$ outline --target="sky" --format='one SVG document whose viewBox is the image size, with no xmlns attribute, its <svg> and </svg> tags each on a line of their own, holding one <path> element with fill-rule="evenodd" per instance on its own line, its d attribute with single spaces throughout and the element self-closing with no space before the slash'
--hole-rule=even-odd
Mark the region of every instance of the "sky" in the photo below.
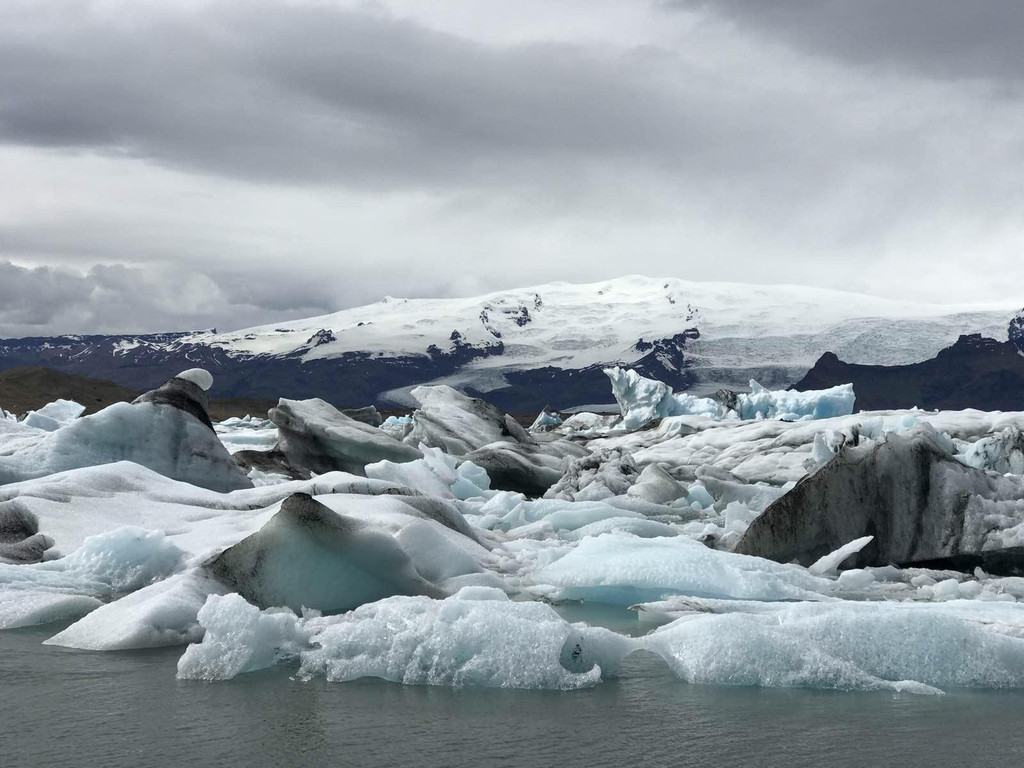
<svg viewBox="0 0 1024 768">
<path fill-rule="evenodd" d="M 1024 303 L 1024 8 L 1019 0 L 493 0 L 128 0 L 3 0 L 0 17 L 0 336 L 238 328 L 325 313 L 391 296 L 464 296 L 558 280 L 590 282 L 626 274 L 823 286 L 918 301 Z"/>
</svg>

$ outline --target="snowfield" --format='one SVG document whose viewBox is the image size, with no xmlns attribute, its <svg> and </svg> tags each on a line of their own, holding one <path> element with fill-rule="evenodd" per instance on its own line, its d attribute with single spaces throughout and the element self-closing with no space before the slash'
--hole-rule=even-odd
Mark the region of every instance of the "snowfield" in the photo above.
<svg viewBox="0 0 1024 768">
<path fill-rule="evenodd" d="M 210 374 L 192 370 L 138 399 L 87 416 L 64 400 L 21 419 L 0 419 L 0 629 L 61 622 L 46 643 L 98 652 L 179 645 L 178 678 L 211 682 L 283 664 L 301 678 L 343 682 L 371 676 L 401 684 L 573 690 L 598 685 L 637 650 L 657 654 L 682 682 L 936 694 L 951 688 L 1020 688 L 1024 680 L 1024 413 L 890 411 L 855 414 L 851 388 L 793 394 L 759 387 L 719 399 L 684 396 L 631 370 L 609 369 L 609 389 L 622 415 L 542 413 L 529 431 L 494 407 L 442 385 L 411 391 L 418 408 L 383 422 L 373 409 L 342 413 L 321 400 L 284 401 L 267 413 L 210 425 L 205 409 Z M 826 318 L 790 308 L 806 324 L 838 319 L 846 309 L 838 300 Z M 685 307 L 684 283 L 665 289 Z"/>
</svg>

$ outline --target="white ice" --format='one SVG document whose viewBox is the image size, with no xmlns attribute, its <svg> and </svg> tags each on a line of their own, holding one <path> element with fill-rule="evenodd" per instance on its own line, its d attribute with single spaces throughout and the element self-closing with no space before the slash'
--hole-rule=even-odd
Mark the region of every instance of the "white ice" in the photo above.
<svg viewBox="0 0 1024 768">
<path fill-rule="evenodd" d="M 71 422 L 81 416 L 86 407 L 72 400 L 59 399 L 45 405 L 38 410 L 30 410 L 26 415 L 23 423 L 29 426 L 46 431 L 51 432 Z"/>
</svg>

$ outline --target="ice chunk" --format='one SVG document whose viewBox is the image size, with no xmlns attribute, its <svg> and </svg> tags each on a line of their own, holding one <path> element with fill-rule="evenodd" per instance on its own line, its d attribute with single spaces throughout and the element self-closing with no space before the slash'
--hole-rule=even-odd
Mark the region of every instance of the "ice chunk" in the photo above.
<svg viewBox="0 0 1024 768">
<path fill-rule="evenodd" d="M 494 494 L 489 490 L 490 481 L 485 470 L 470 461 L 461 461 L 437 448 L 431 448 L 421 444 L 419 447 L 424 458 L 402 463 L 383 461 L 365 465 L 365 472 L 367 477 L 396 483 L 410 487 L 429 495 L 445 498 L 467 498 L 488 496 Z"/>
<path fill-rule="evenodd" d="M 838 577 L 838 583 L 841 588 L 849 590 L 862 590 L 867 588 L 875 582 L 875 575 L 868 569 L 851 569 L 840 573 Z"/>
<path fill-rule="evenodd" d="M 562 425 L 564 420 L 556 413 L 544 408 L 538 415 L 532 424 L 529 428 L 530 431 L 548 431 Z"/>
<path fill-rule="evenodd" d="M 421 594 L 440 595 L 440 590 L 421 577 L 404 551 L 391 535 L 381 528 L 335 513 L 306 494 L 294 494 L 284 501 L 280 510 L 258 531 L 213 558 L 207 565 L 210 572 L 255 604 L 262 607 L 285 606 L 299 613 L 304 607 L 330 612 L 349 610 L 365 603 L 398 594 Z"/>
<path fill-rule="evenodd" d="M 242 450 L 252 450 L 269 451 L 274 448 L 278 437 L 276 426 L 267 419 L 254 419 L 249 416 L 243 419 L 233 418 L 214 424 L 214 428 L 218 436 L 229 452 L 233 454 Z"/>
<path fill-rule="evenodd" d="M 237 594 L 211 595 L 198 613 L 198 620 L 206 631 L 202 642 L 190 645 L 179 660 L 177 667 L 177 676 L 182 679 L 209 680 L 226 680 L 240 674 L 270 667 L 283 659 L 296 657 L 308 641 L 308 635 L 294 614 L 287 610 L 261 611 Z"/>
<path fill-rule="evenodd" d="M 200 368 L 193 368 L 181 372 L 175 376 L 175 378 L 191 382 L 205 392 L 211 388 L 213 383 L 213 377 L 207 370 Z"/>
<path fill-rule="evenodd" d="M 53 540 L 48 536 L 39 533 L 38 529 L 39 525 L 37 516 L 33 513 L 26 502 L 16 497 L 4 502 L 0 502 L 0 563 L 31 563 L 43 560 L 47 552 L 53 545 Z"/>
<path fill-rule="evenodd" d="M 813 575 L 824 576 L 835 574 L 843 561 L 860 551 L 875 538 L 869 535 L 853 540 L 834 551 L 820 558 L 807 568 Z"/>
<path fill-rule="evenodd" d="M 86 407 L 72 400 L 58 399 L 35 411 L 29 411 L 25 418 L 24 423 L 29 426 L 46 431 L 53 431 L 73 421 L 82 415 Z"/>
<path fill-rule="evenodd" d="M 820 599 L 832 589 L 832 582 L 812 576 L 803 568 L 710 549 L 702 544 L 686 537 L 644 539 L 624 534 L 607 534 L 583 540 L 564 556 L 532 575 L 533 583 L 555 586 L 556 597 L 627 606 L 637 603 L 658 600 L 671 595 L 766 600 L 795 599 Z"/>
<path fill-rule="evenodd" d="M 370 405 L 357 408 L 342 409 L 341 412 L 353 419 L 374 427 L 380 427 L 383 423 L 383 418 L 374 405 Z"/>
<path fill-rule="evenodd" d="M 183 567 L 184 552 L 167 540 L 162 532 L 151 532 L 135 527 L 122 527 L 108 533 L 87 538 L 81 547 L 67 557 L 30 565 L 14 565 L 0 564 L 0 615 L 5 627 L 17 626 L 78 616 L 99 606 L 101 600 L 132 592 L 167 577 Z"/>
<path fill-rule="evenodd" d="M 210 594 L 222 594 L 227 588 L 197 568 L 155 583 L 110 603 L 105 604 L 48 640 L 44 644 L 99 651 L 123 650 L 185 644 L 200 640 L 203 632 L 196 616 Z"/>
<path fill-rule="evenodd" d="M 251 483 L 241 468 L 237 466 L 214 432 L 190 414 L 178 408 L 156 402 L 141 402 L 136 404 L 116 403 L 92 415 L 79 418 L 53 432 L 32 431 L 32 435 L 19 435 L 18 440 L 9 442 L 0 458 L 0 485 L 53 474 L 71 469 L 128 460 L 147 467 L 168 477 L 214 490 L 225 491 L 251 487 Z"/>
<path fill-rule="evenodd" d="M 721 418 L 723 410 L 720 404 L 710 398 L 697 398 L 684 394 L 674 398 L 672 388 L 660 381 L 644 378 L 634 370 L 615 367 L 603 370 L 611 382 L 613 395 L 620 408 L 622 415 L 621 426 L 628 430 L 635 430 L 656 419 L 685 414 L 697 414 Z"/>
<path fill-rule="evenodd" d="M 412 420 L 411 416 L 388 416 L 379 427 L 380 430 L 397 440 L 402 441 L 408 434 L 412 427 Z"/>
<path fill-rule="evenodd" d="M 299 401 L 282 398 L 269 414 L 279 433 L 278 449 L 292 467 L 318 474 L 335 470 L 363 474 L 365 465 L 379 461 L 406 462 L 421 458 L 422 454 L 415 448 L 398 441 L 379 429 L 348 417 L 323 400 L 313 399 Z"/>
<path fill-rule="evenodd" d="M 635 483 L 625 491 L 628 496 L 638 498 L 656 504 L 668 504 L 687 495 L 686 488 L 672 477 L 658 463 L 651 463 L 644 467 Z"/>
<path fill-rule="evenodd" d="M 415 387 L 410 393 L 421 406 L 412 414 L 412 428 L 404 440 L 408 445 L 424 445 L 441 448 L 447 453 L 462 456 L 492 443 L 507 440 L 531 442 L 532 438 L 521 427 L 507 419 L 501 411 L 485 401 L 467 396 L 446 385 Z"/>
<path fill-rule="evenodd" d="M 394 538 L 412 561 L 416 571 L 428 581 L 438 583 L 459 576 L 483 572 L 479 560 L 487 557 L 487 550 L 474 542 L 431 521 L 418 521 L 405 526 Z"/>
<path fill-rule="evenodd" d="M 750 394 L 739 394 L 734 409 L 740 418 L 746 420 L 762 418 L 787 420 L 791 421 L 828 418 L 853 414 L 855 395 L 852 384 L 839 385 L 826 390 L 801 392 L 792 390 L 769 391 L 752 379 L 750 383 L 751 390 Z"/>
<path fill-rule="evenodd" d="M 795 560 L 808 564 L 849 541 L 873 533 L 876 538 L 855 557 L 857 566 L 903 564 L 965 556 L 987 564 L 986 569 L 1019 567 L 1019 553 L 995 551 L 1018 545 L 1015 530 L 1024 524 L 1024 489 L 1017 478 L 1002 477 L 965 466 L 948 454 L 944 442 L 932 427 L 924 423 L 905 434 L 889 433 L 883 441 L 845 446 L 832 461 L 799 483 L 753 523 L 736 549 L 740 552 L 785 561 Z"/>
<path fill-rule="evenodd" d="M 995 471 L 1003 474 L 1010 473 L 1018 475 L 1024 474 L 1024 433 L 1016 427 L 1010 427 L 994 435 L 982 438 L 967 446 L 963 453 L 956 456 L 964 463 L 973 468 Z"/>
<path fill-rule="evenodd" d="M 65 594 L 27 589 L 10 590 L 0 587 L 0 629 L 10 629 L 78 618 L 101 606 L 102 602 L 97 598 L 86 595 Z"/>
<path fill-rule="evenodd" d="M 1024 687 L 1024 640 L 999 634 L 982 623 L 967 621 L 929 607 L 889 603 L 855 603 L 846 602 L 765 606 L 761 613 L 696 614 L 678 620 L 644 638 L 644 647 L 662 656 L 677 675 L 688 682 L 777 687 L 813 687 L 847 689 L 881 689 L 935 692 L 934 686 L 967 687 Z"/>
<path fill-rule="evenodd" d="M 598 450 L 582 458 L 570 460 L 561 479 L 544 494 L 545 499 L 554 499 L 584 501 L 595 501 L 625 494 L 638 479 L 640 474 L 632 457 L 629 453 L 619 450 L 602 451 Z"/>
<path fill-rule="evenodd" d="M 510 601 L 501 590 L 470 586 L 449 599 L 437 601 L 422 597 L 396 597 L 370 604 L 334 619 L 312 637 L 319 647 L 302 654 L 301 676 L 323 675 L 332 682 L 372 677 L 408 684 L 569 690 L 593 686 L 606 674 L 613 674 L 622 658 L 636 647 L 635 641 L 603 629 L 567 624 L 548 604 Z"/>
<path fill-rule="evenodd" d="M 768 391 L 754 380 L 750 381 L 751 393 L 722 392 L 722 403 L 715 399 L 695 397 L 687 393 L 673 393 L 672 388 L 662 382 L 642 377 L 635 371 L 615 367 L 604 371 L 611 381 L 613 394 L 622 412 L 621 428 L 635 430 L 654 420 L 687 415 L 721 419 L 729 417 L 747 420 L 758 419 L 782 419 L 790 421 L 828 418 L 852 414 L 855 400 L 852 384 L 847 384 L 820 391 Z"/>
<path fill-rule="evenodd" d="M 467 459 L 486 472 L 491 486 L 501 490 L 519 492 L 532 496 L 542 496 L 562 475 L 561 469 L 567 457 L 578 457 L 586 453 L 585 449 L 565 440 L 560 440 L 541 444 L 504 441 L 490 444 L 465 455 Z"/>
</svg>

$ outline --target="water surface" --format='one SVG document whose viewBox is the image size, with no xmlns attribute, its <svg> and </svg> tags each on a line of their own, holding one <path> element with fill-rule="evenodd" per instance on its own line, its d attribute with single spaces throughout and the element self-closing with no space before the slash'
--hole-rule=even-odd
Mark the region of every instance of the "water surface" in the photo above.
<svg viewBox="0 0 1024 768">
<path fill-rule="evenodd" d="M 39 645 L 60 627 L 0 631 L 0 766 L 282 766 L 527 766 L 717 766 L 896 766 L 918 768 L 1024 765 L 1024 692 L 951 692 L 941 697 L 864 693 L 692 686 L 677 681 L 657 657 L 637 654 L 626 661 L 621 677 L 586 691 L 552 692 L 410 687 L 370 680 L 341 684 L 291 679 L 293 669 L 279 668 L 213 684 L 175 680 L 175 665 L 182 648 L 98 654 Z"/>
</svg>

